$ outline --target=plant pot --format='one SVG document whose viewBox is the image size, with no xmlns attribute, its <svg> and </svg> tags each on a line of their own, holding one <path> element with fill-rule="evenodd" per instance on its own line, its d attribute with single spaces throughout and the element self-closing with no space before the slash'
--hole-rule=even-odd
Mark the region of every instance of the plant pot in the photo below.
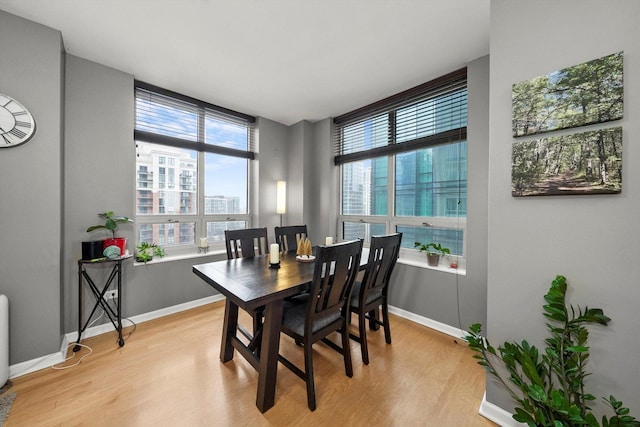
<svg viewBox="0 0 640 427">
<path fill-rule="evenodd" d="M 103 241 L 103 248 L 114 245 L 120 248 L 120 255 L 123 256 L 125 255 L 127 242 L 127 238 L 123 237 L 118 237 L 114 238 L 108 238 Z"/>
<path fill-rule="evenodd" d="M 438 266 L 439 264 L 440 255 L 438 254 L 427 254 L 427 261 L 429 266 Z"/>
<path fill-rule="evenodd" d="M 147 254 L 143 254 L 143 256 L 140 256 L 140 254 L 136 254 L 136 262 L 142 262 L 146 263 L 152 260 L 153 258 L 154 257 Z"/>
</svg>

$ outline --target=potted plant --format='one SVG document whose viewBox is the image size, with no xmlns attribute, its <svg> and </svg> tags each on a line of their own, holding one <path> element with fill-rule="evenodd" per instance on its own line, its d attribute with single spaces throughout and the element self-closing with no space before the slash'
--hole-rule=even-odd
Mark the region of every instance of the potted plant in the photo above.
<svg viewBox="0 0 640 427">
<path fill-rule="evenodd" d="M 141 242 L 136 245 L 136 261 L 141 262 L 147 263 L 148 261 L 152 260 L 154 256 L 164 257 L 166 254 L 163 248 L 155 243 Z"/>
<path fill-rule="evenodd" d="M 105 219 L 105 223 L 88 227 L 86 232 L 91 232 L 98 229 L 104 229 L 108 230 L 112 233 L 112 237 L 108 238 L 103 241 L 103 248 L 114 245 L 120 247 L 120 254 L 124 255 L 126 251 L 127 238 L 123 237 L 116 237 L 116 231 L 118 227 L 118 224 L 123 223 L 132 222 L 134 221 L 125 216 L 115 215 L 113 211 L 109 211 L 107 212 L 97 214 L 101 217 Z"/>
<path fill-rule="evenodd" d="M 567 284 L 565 276 L 558 275 L 552 283 L 549 291 L 544 297 L 547 304 L 543 306 L 543 313 L 547 320 L 546 325 L 550 335 L 544 342 L 546 346 L 544 350 L 539 350 L 525 340 L 521 342 L 506 342 L 496 350 L 481 334 L 481 324 L 471 325 L 469 335 L 465 337 L 479 364 L 506 388 L 516 403 L 514 419 L 529 426 L 601 426 L 589 407 L 596 398 L 586 391 L 586 378 L 590 375 L 586 370 L 586 363 L 589 357 L 588 332 L 586 325 L 595 324 L 606 326 L 611 319 L 604 314 L 602 309 L 595 308 L 567 306 L 565 299 Z M 613 396 L 603 399 L 613 408 L 614 416 L 602 416 L 602 427 L 640 426 L 640 421 L 629 414 L 630 410 Z"/>
<path fill-rule="evenodd" d="M 450 254 L 450 248 L 442 247 L 440 243 L 436 243 L 432 242 L 428 243 L 415 242 L 414 247 L 418 248 L 420 252 L 426 252 L 428 265 L 433 266 L 438 266 L 440 258 L 440 256 L 444 256 Z"/>
</svg>

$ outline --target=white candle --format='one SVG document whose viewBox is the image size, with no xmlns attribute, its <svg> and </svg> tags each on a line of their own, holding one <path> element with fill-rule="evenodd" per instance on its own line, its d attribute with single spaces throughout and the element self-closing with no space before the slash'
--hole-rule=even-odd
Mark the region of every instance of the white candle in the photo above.
<svg viewBox="0 0 640 427">
<path fill-rule="evenodd" d="M 333 243 L 333 237 L 331 236 L 327 236 L 329 237 L 326 237 L 325 241 L 325 245 L 332 245 Z"/>
<path fill-rule="evenodd" d="M 208 246 L 207 237 L 204 237 L 200 238 L 200 247 L 204 248 Z"/>
<path fill-rule="evenodd" d="M 270 245 L 270 251 L 269 249 L 270 256 L 270 263 L 273 264 L 278 264 L 279 262 L 279 244 L 275 243 L 271 244 Z"/>
</svg>

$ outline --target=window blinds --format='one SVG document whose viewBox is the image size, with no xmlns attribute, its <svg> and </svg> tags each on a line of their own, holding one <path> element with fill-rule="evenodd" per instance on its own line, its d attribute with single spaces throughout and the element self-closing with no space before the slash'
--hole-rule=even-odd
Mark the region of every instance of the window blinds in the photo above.
<svg viewBox="0 0 640 427">
<path fill-rule="evenodd" d="M 334 161 L 336 165 L 348 162 L 405 152 L 431 146 L 466 140 L 467 112 L 467 76 L 466 67 L 426 83 L 364 107 L 334 118 Z"/>
<path fill-rule="evenodd" d="M 141 82 L 135 81 L 135 125 L 134 136 L 135 140 L 174 146 L 189 149 L 251 159 L 255 159 L 255 144 L 254 137 L 255 117 L 227 109 Z"/>
</svg>

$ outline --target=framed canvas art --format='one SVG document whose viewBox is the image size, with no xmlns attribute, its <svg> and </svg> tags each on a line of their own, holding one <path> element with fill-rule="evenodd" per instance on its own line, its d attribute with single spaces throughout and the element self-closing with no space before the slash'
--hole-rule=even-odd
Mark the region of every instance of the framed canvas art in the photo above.
<svg viewBox="0 0 640 427">
<path fill-rule="evenodd" d="M 616 194 L 621 192 L 622 176 L 622 127 L 611 128 L 526 141 L 514 142 L 512 150 L 512 197 L 555 195 Z"/>
<path fill-rule="evenodd" d="M 512 132 L 514 137 L 518 137 L 622 119 L 623 115 L 623 51 L 557 71 L 512 85 Z"/>
</svg>

